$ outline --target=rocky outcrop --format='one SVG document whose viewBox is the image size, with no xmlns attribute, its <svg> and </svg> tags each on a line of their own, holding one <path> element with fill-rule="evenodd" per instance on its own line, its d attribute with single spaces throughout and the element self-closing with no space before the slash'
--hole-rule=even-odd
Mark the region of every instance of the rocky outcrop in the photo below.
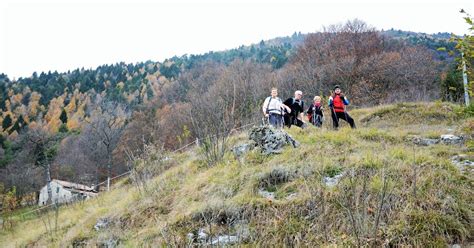
<svg viewBox="0 0 474 248">
<path fill-rule="evenodd" d="M 460 155 L 453 156 L 451 159 L 452 163 L 462 172 L 466 172 L 470 173 L 474 171 L 474 158 L 470 158 L 470 157 L 464 154 L 460 154 Z"/>
<path fill-rule="evenodd" d="M 423 146 L 427 146 L 434 145 L 440 143 L 448 145 L 458 145 L 463 143 L 464 142 L 464 138 L 462 136 L 458 136 L 449 134 L 444 134 L 446 135 L 441 135 L 440 138 L 426 138 L 414 135 L 415 136 L 409 136 L 407 139 L 417 145 Z"/>
<path fill-rule="evenodd" d="M 269 126 L 259 126 L 252 128 L 249 132 L 249 136 L 250 142 L 242 144 L 236 146 L 231 149 L 235 156 L 237 158 L 241 159 L 243 155 L 257 147 L 261 148 L 262 153 L 266 155 L 275 154 L 280 154 L 284 146 L 289 145 L 295 147 L 299 147 L 299 142 L 294 139 L 288 134 L 282 130 L 278 130 L 274 129 Z"/>
<path fill-rule="evenodd" d="M 97 231 L 99 231 L 107 228 L 110 222 L 108 218 L 99 218 L 97 222 L 94 226 L 94 229 Z"/>
<path fill-rule="evenodd" d="M 219 247 L 233 245 L 241 243 L 248 239 L 250 235 L 250 230 L 247 222 L 243 220 L 239 220 L 228 227 L 233 230 L 232 234 L 223 234 L 214 236 L 207 233 L 207 230 L 204 228 L 200 228 L 194 233 L 188 233 L 187 236 L 190 245 L 197 246 L 215 246 Z"/>
<path fill-rule="evenodd" d="M 449 134 L 445 135 L 441 135 L 441 137 L 440 139 L 442 143 L 447 144 L 459 144 L 463 143 L 463 137 L 459 136 L 451 135 L 452 134 Z"/>
<path fill-rule="evenodd" d="M 425 138 L 418 136 L 409 136 L 408 139 L 410 141 L 417 145 L 422 146 L 428 146 L 432 145 L 437 144 L 439 143 L 439 139 Z"/>
<path fill-rule="evenodd" d="M 277 130 L 272 128 L 268 126 L 258 126 L 260 127 L 255 127 L 250 130 L 249 137 L 251 140 L 255 142 L 256 146 L 260 148 L 264 154 L 277 154 L 281 153 L 283 146 L 290 145 L 295 148 L 299 146 L 299 143 L 283 130 Z"/>
</svg>

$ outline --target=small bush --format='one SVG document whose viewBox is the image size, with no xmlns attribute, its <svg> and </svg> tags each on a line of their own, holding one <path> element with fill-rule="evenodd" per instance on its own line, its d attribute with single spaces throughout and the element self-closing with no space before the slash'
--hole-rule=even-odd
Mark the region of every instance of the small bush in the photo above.
<svg viewBox="0 0 474 248">
<path fill-rule="evenodd" d="M 290 170 L 282 167 L 279 167 L 275 168 L 269 172 L 258 176 L 258 187 L 262 189 L 266 189 L 269 191 L 276 191 L 276 186 L 291 181 L 296 175 L 294 171 L 295 170 Z"/>
<path fill-rule="evenodd" d="M 324 168 L 323 173 L 323 175 L 329 177 L 333 177 L 340 174 L 343 170 L 342 166 L 338 165 L 331 165 L 333 166 L 328 166 Z"/>
</svg>

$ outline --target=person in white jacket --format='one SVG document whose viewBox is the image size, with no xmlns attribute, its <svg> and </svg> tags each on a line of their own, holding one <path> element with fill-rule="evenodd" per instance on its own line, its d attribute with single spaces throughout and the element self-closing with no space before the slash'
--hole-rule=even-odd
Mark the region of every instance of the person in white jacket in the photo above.
<svg viewBox="0 0 474 248">
<path fill-rule="evenodd" d="M 292 112 L 291 111 L 291 109 L 283 103 L 281 99 L 277 96 L 278 94 L 278 89 L 276 88 L 272 88 L 271 91 L 271 96 L 267 97 L 264 102 L 262 108 L 265 117 L 267 117 L 270 124 L 271 125 L 276 128 L 282 128 L 283 126 L 283 116 L 285 108 L 288 113 Z"/>
</svg>

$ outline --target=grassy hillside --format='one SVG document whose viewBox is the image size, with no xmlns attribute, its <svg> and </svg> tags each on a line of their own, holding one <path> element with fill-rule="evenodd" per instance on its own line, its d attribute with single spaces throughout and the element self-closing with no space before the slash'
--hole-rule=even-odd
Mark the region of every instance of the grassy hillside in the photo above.
<svg viewBox="0 0 474 248">
<path fill-rule="evenodd" d="M 445 246 L 450 243 L 466 245 L 473 240 L 473 170 L 460 170 L 451 160 L 454 155 L 465 154 L 464 159 L 474 160 L 474 144 L 472 135 L 474 131 L 474 119 L 459 107 L 443 103 L 402 104 L 350 111 L 355 118 L 358 129 L 352 130 L 346 126 L 337 131 L 331 129 L 328 117 L 322 129 L 310 128 L 303 130 L 293 128 L 286 131 L 302 144 L 299 148 L 286 147 L 280 155 L 264 156 L 256 149 L 237 159 L 230 151 L 222 163 L 210 167 L 201 159 L 198 148 L 179 154 L 163 154 L 151 146 L 145 157 L 136 161 L 137 173 L 115 185 L 113 190 L 94 199 L 38 215 L 15 217 L 12 229 L 0 231 L 0 247 L 29 246 L 89 246 L 109 244 L 130 247 L 158 245 L 183 246 L 193 244 L 215 244 L 238 238 L 241 246 L 294 246 L 335 245 L 341 246 L 374 245 Z M 436 144 L 429 146 L 418 146 L 413 143 L 413 137 L 437 138 L 443 134 L 461 134 L 467 139 L 462 145 Z M 230 143 L 234 145 L 248 142 L 246 132 L 232 136 Z M 99 220 L 106 224 L 97 231 L 94 227 Z M 57 215 L 58 229 L 53 230 Z"/>
</svg>

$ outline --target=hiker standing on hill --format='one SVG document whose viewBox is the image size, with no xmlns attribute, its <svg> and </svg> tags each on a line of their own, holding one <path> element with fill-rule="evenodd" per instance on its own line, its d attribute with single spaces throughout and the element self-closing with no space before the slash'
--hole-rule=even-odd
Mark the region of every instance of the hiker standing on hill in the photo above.
<svg viewBox="0 0 474 248">
<path fill-rule="evenodd" d="M 315 126 L 320 127 L 322 126 L 323 116 L 323 110 L 321 104 L 321 97 L 319 96 L 315 96 L 313 100 L 313 103 L 311 104 L 306 112 L 308 116 L 308 120 Z"/>
<path fill-rule="evenodd" d="M 290 129 L 291 125 L 295 125 L 299 127 L 304 128 L 306 124 L 303 120 L 304 106 L 304 101 L 301 99 L 303 95 L 302 91 L 299 90 L 295 91 L 294 97 L 288 99 L 283 103 L 291 109 L 291 112 L 287 113 L 284 118 L 285 120 L 285 125 L 289 127 Z"/>
<path fill-rule="evenodd" d="M 268 122 L 274 127 L 277 128 L 282 128 L 283 126 L 283 117 L 284 109 L 288 111 L 289 112 L 291 112 L 291 109 L 289 107 L 282 103 L 282 101 L 278 96 L 277 98 L 278 92 L 277 88 L 272 88 L 271 91 L 271 96 L 267 97 L 264 102 L 262 108 L 265 117 L 268 118 Z"/>
<path fill-rule="evenodd" d="M 330 96 L 329 100 L 329 104 L 328 104 L 331 110 L 331 112 L 333 123 L 334 128 L 337 129 L 339 126 L 339 119 L 343 119 L 344 120 L 350 124 L 351 128 L 356 128 L 355 125 L 354 120 L 349 115 L 346 111 L 345 106 L 349 104 L 349 102 L 342 92 L 340 87 L 341 86 L 337 85 L 334 88 L 334 93 Z"/>
</svg>

